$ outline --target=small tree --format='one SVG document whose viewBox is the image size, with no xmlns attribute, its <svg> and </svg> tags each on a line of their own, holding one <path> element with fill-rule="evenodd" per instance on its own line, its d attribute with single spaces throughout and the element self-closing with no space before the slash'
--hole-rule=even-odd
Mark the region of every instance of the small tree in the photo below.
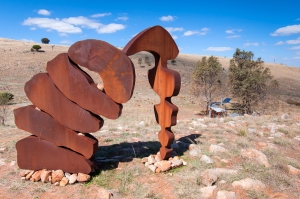
<svg viewBox="0 0 300 199">
<path fill-rule="evenodd" d="M 203 93 L 206 98 L 207 101 L 207 105 L 209 108 L 212 100 L 212 95 L 221 84 L 220 76 L 222 71 L 222 69 L 221 65 L 216 57 L 212 56 L 207 59 L 207 57 L 203 57 L 201 61 L 198 62 L 194 71 L 192 75 L 193 81 L 198 87 L 200 89 L 200 93 Z M 210 116 L 211 114 L 211 109 L 209 114 Z"/>
<path fill-rule="evenodd" d="M 49 44 L 50 40 L 47 38 L 42 38 L 41 41 L 43 44 Z"/>
<path fill-rule="evenodd" d="M 8 105 L 9 101 L 11 101 L 12 100 L 14 95 L 10 93 L 4 92 L 0 92 L 0 119 L 1 125 L 5 125 L 5 121 L 7 118 L 9 113 L 8 109 Z"/>
<path fill-rule="evenodd" d="M 31 49 L 33 51 L 34 50 L 39 51 L 42 47 L 39 45 L 33 45 Z"/>
<path fill-rule="evenodd" d="M 176 64 L 176 60 L 171 60 L 172 65 L 175 65 Z"/>
<path fill-rule="evenodd" d="M 249 113 L 253 113 L 253 106 L 259 101 L 263 102 L 265 100 L 268 93 L 270 89 L 278 86 L 278 83 L 275 79 L 274 81 L 269 68 L 263 68 L 263 62 L 260 57 L 256 60 L 253 59 L 254 55 L 251 51 L 241 51 L 240 49 L 236 49 L 236 51 L 233 56 L 233 59 L 230 60 L 230 65 L 228 75 L 228 81 L 231 91 L 235 96 L 240 98 L 242 102 L 242 107 L 244 108 L 244 112 Z"/>
</svg>

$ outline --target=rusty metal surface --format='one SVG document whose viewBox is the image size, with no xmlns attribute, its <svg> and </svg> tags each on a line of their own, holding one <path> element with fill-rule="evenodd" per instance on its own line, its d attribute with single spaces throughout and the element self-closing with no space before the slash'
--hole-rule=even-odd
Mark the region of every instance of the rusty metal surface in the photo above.
<svg viewBox="0 0 300 199">
<path fill-rule="evenodd" d="M 57 146 L 62 146 L 66 147 L 83 155 L 87 158 L 91 158 L 93 154 L 97 151 L 98 147 L 98 140 L 91 135 L 85 133 L 85 136 L 81 136 L 77 133 L 66 127 L 62 125 L 45 112 L 35 109 L 35 106 L 31 105 L 32 106 L 27 106 L 19 108 L 14 110 L 15 122 L 16 126 L 20 129 L 24 130 L 52 143 Z"/>
<path fill-rule="evenodd" d="M 50 142 L 41 139 L 34 136 L 30 136 L 21 140 L 16 143 L 17 155 L 17 160 L 18 166 L 22 169 L 39 170 L 43 169 L 54 170 L 60 169 L 66 172 L 75 173 L 90 173 L 92 169 L 93 163 L 87 159 L 83 156 L 76 153 L 70 150 L 56 146 Z"/>
<path fill-rule="evenodd" d="M 171 126 L 176 125 L 178 109 L 175 105 L 171 103 L 171 97 L 179 94 L 181 82 L 179 73 L 173 70 L 167 68 L 167 60 L 175 59 L 179 52 L 178 48 L 172 37 L 165 29 L 160 26 L 154 26 L 143 31 L 134 37 L 125 47 L 122 51 L 128 56 L 141 51 L 147 51 L 153 54 L 155 61 L 155 67 L 148 71 L 148 79 L 150 84 L 153 89 L 160 97 L 160 104 L 154 106 L 154 108 L 156 119 L 161 127 L 158 137 L 161 144 L 160 153 L 163 159 L 170 157 L 172 150 L 171 145 L 174 140 L 174 135 L 171 130 Z"/>
<path fill-rule="evenodd" d="M 130 59 L 123 52 L 111 45 L 103 41 L 88 39 L 90 40 L 85 40 L 74 43 L 68 50 L 68 55 L 72 61 L 80 66 L 85 67 L 92 71 L 99 73 L 103 81 L 105 93 L 113 100 L 118 103 L 124 103 L 128 101 L 132 96 L 135 83 L 135 71 L 132 63 Z"/>
<path fill-rule="evenodd" d="M 73 130 L 82 132 L 84 133 L 95 132 L 101 128 L 103 124 L 103 120 L 99 117 L 99 118 L 94 117 L 93 115 L 76 104 L 71 101 L 67 98 L 57 89 L 52 81 L 49 76 L 45 73 L 40 73 L 34 76 L 33 76 L 31 80 L 26 83 L 24 89 L 27 96 L 30 101 L 36 106 L 49 114 L 54 118 L 60 123 Z"/>
<path fill-rule="evenodd" d="M 95 82 L 89 83 L 87 79 L 78 68 L 75 64 L 72 64 L 69 60 L 67 53 L 63 53 L 58 55 L 52 60 L 47 63 L 47 67 L 46 69 L 50 77 L 58 89 L 69 99 L 77 104 L 84 109 L 92 112 L 95 114 L 103 116 L 109 119 L 116 119 L 121 115 L 122 105 L 116 103 L 104 93 L 92 85 Z M 90 77 L 91 81 L 93 81 Z"/>
</svg>

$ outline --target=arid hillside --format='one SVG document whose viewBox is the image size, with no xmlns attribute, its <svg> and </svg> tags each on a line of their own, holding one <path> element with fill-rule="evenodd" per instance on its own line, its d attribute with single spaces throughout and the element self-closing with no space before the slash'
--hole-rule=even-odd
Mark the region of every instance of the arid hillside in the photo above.
<svg viewBox="0 0 300 199">
<path fill-rule="evenodd" d="M 67 52 L 68 46 L 41 44 L 43 52 L 33 52 L 29 50 L 34 43 L 0 38 L 0 92 L 6 91 L 14 94 L 14 99 L 8 107 L 9 113 L 4 126 L 0 126 L 0 198 L 109 198 L 109 193 L 114 196 L 110 198 L 210 198 L 214 199 L 231 198 L 245 199 L 249 198 L 270 199 L 294 199 L 300 198 L 300 107 L 296 105 L 300 102 L 300 68 L 291 67 L 274 63 L 265 63 L 265 66 L 270 68 L 273 76 L 279 81 L 279 88 L 271 95 L 267 110 L 264 115 L 248 115 L 233 117 L 209 118 L 202 114 L 197 114 L 206 107 L 203 97 L 194 98 L 190 90 L 191 76 L 196 64 L 203 57 L 199 55 L 179 54 L 174 65 L 168 61 L 168 67 L 179 72 L 181 76 L 181 89 L 179 95 L 172 98 L 172 102 L 179 108 L 176 126 L 172 127 L 176 139 L 172 146 L 175 152 L 172 157 L 185 161 L 186 165 L 173 168 L 165 172 L 154 173 L 142 163 L 143 158 L 158 153 L 160 145 L 157 136 L 160 128 L 155 120 L 153 105 L 158 104 L 160 99 L 150 87 L 147 77 L 147 71 L 155 65 L 152 55 L 146 52 L 141 52 L 130 57 L 135 66 L 136 78 L 135 88 L 131 100 L 124 104 L 121 117 L 115 120 L 104 119 L 104 126 L 98 131 L 93 134 L 99 141 L 99 147 L 95 157 L 99 170 L 91 174 L 91 180 L 87 183 L 78 183 L 61 187 L 50 183 L 34 182 L 22 180 L 19 174 L 22 170 L 18 168 L 15 145 L 17 141 L 31 135 L 27 132 L 18 129 L 14 123 L 13 109 L 31 104 L 24 92 L 24 84 L 35 74 L 46 71 L 47 62 L 60 53 Z M 229 68 L 230 58 L 218 57 L 225 71 Z M 98 85 L 103 82 L 98 74 L 87 71 Z M 150 67 L 145 61 L 145 57 L 149 57 Z M 233 97 L 228 93 L 225 97 Z M 143 61 L 139 64 L 139 57 Z M 219 100 L 219 96 L 214 100 Z"/>
</svg>

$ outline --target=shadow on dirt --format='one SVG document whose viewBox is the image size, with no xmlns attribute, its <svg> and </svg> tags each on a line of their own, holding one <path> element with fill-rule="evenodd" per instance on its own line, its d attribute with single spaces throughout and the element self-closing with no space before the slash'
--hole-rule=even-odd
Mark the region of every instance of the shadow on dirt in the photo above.
<svg viewBox="0 0 300 199">
<path fill-rule="evenodd" d="M 99 146 L 97 152 L 93 155 L 93 160 L 96 164 L 99 170 L 95 173 L 96 175 L 103 170 L 109 170 L 117 168 L 120 162 L 131 162 L 135 158 L 142 158 L 147 157 L 152 154 L 156 154 L 159 150 L 161 146 L 158 141 L 152 141 L 142 142 L 133 142 L 132 143 L 124 142 L 107 146 Z M 172 145 L 175 152 L 173 156 L 177 155 L 182 156 L 188 149 L 190 144 L 193 144 L 197 143 L 196 139 L 202 135 L 200 134 L 193 134 L 186 136 L 182 137 L 175 142 L 177 143 Z"/>
</svg>

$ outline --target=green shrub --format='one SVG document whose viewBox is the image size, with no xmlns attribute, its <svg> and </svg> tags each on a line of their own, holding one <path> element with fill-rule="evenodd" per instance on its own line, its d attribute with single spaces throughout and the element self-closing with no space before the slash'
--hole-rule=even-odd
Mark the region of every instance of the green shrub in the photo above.
<svg viewBox="0 0 300 199">
<path fill-rule="evenodd" d="M 0 92 L 0 105 L 5 105 L 6 104 L 13 99 L 14 95 L 10 93 L 6 92 Z"/>
<path fill-rule="evenodd" d="M 41 41 L 43 44 L 49 44 L 50 40 L 47 38 L 42 38 Z"/>
<path fill-rule="evenodd" d="M 40 45 L 33 45 L 32 48 L 33 49 L 37 51 L 42 48 Z"/>
</svg>

